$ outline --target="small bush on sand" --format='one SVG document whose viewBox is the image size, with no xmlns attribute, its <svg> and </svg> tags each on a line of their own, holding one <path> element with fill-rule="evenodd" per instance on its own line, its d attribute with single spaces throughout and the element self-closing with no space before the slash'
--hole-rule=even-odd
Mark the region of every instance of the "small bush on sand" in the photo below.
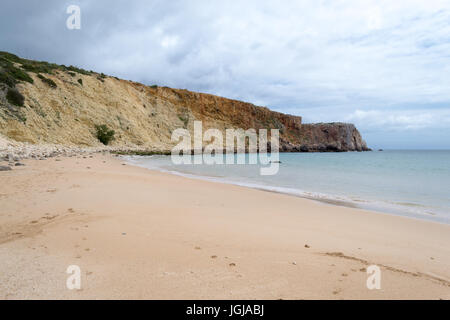
<svg viewBox="0 0 450 320">
<path fill-rule="evenodd" d="M 81 78 L 77 80 L 80 85 L 83 85 L 83 82 Z"/>
<path fill-rule="evenodd" d="M 23 106 L 24 104 L 24 97 L 17 89 L 13 88 L 9 88 L 7 92 L 6 99 L 7 97 L 8 102 L 14 105 L 19 106 Z"/>
<path fill-rule="evenodd" d="M 99 141 L 105 145 L 107 145 L 113 140 L 114 140 L 115 131 L 110 129 L 105 125 L 96 125 L 96 135 Z"/>
</svg>

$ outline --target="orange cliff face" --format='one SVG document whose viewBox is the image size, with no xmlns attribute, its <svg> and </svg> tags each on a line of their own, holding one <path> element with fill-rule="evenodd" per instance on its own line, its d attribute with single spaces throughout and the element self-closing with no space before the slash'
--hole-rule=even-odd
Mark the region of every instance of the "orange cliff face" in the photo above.
<svg viewBox="0 0 450 320">
<path fill-rule="evenodd" d="M 199 120 L 203 121 L 203 129 L 215 128 L 223 131 L 230 128 L 255 129 L 280 129 L 281 151 L 362 151 L 368 149 L 354 125 L 337 123 L 327 124 L 302 124 L 302 117 L 287 115 L 248 103 L 206 94 L 164 87 L 148 86 L 95 73 L 53 65 L 50 73 L 43 73 L 45 79 L 50 79 L 52 83 L 43 79 L 42 74 L 28 71 L 22 67 L 30 61 L 16 57 L 15 67 L 20 68 L 29 75 L 32 81 L 18 81 L 16 87 L 25 98 L 23 106 L 15 106 L 6 99 L 7 85 L 0 82 L 0 134 L 12 140 L 37 144 L 49 143 L 70 146 L 102 146 L 96 137 L 95 126 L 105 124 L 116 132 L 112 147 L 135 148 L 164 151 L 170 150 L 175 144 L 171 139 L 172 132 L 178 128 L 186 128 L 193 133 L 194 121 Z"/>
<path fill-rule="evenodd" d="M 258 129 L 280 129 L 281 149 L 286 152 L 329 152 L 352 151 L 368 151 L 367 145 L 354 125 L 343 123 L 313 124 L 302 124 L 302 117 L 290 115 L 272 111 L 264 107 L 259 107 L 249 103 L 220 97 L 208 94 L 198 93 L 177 89 L 161 88 L 164 97 L 173 103 L 181 105 L 186 109 L 186 113 L 191 113 L 196 120 L 202 120 L 205 128 L 217 128 L 225 130 L 227 128 L 241 128 L 245 130 L 251 128 Z"/>
</svg>

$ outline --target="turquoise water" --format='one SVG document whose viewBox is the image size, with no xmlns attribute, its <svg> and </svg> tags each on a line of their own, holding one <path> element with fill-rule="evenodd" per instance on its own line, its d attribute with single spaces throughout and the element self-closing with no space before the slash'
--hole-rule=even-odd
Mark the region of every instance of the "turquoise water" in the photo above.
<svg viewBox="0 0 450 320">
<path fill-rule="evenodd" d="M 385 152 L 341 153 L 288 153 L 280 154 L 280 171 L 274 176 L 260 176 L 259 171 L 260 165 L 173 165 L 170 156 L 136 157 L 128 157 L 128 161 L 147 168 L 161 170 L 183 175 L 291 194 L 323 201 L 338 203 L 383 212 L 402 215 L 446 223 L 450 223 L 450 151 L 383 151 Z"/>
</svg>

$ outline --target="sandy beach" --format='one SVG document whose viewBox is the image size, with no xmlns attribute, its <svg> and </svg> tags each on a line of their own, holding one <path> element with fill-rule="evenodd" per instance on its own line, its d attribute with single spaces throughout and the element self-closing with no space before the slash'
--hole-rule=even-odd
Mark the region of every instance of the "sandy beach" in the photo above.
<svg viewBox="0 0 450 320">
<path fill-rule="evenodd" d="M 25 165 L 0 174 L 0 299 L 450 299 L 450 225 L 442 224 L 321 203 L 297 197 L 211 182 L 190 179 L 127 165 L 122 159 L 107 155 L 50 158 L 46 160 L 22 160 Z M 78 265 L 82 272 L 80 291 L 66 289 L 68 265 Z M 371 265 L 380 266 L 382 274 L 380 290 L 368 290 L 366 268 Z"/>
</svg>

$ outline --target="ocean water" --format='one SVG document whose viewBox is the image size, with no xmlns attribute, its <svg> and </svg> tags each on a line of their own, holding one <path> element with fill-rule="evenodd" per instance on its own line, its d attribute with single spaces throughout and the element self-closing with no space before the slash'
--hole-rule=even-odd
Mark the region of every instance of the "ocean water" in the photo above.
<svg viewBox="0 0 450 320">
<path fill-rule="evenodd" d="M 260 165 L 173 165 L 170 156 L 154 156 L 148 157 L 134 156 L 126 157 L 131 164 L 181 175 L 197 178 L 234 184 L 294 195 L 341 205 L 347 205 L 371 210 L 429 220 L 450 224 L 450 151 L 400 151 L 388 150 L 388 151 L 336 153 L 280 153 L 280 171 L 274 176 L 260 176 Z"/>
</svg>

